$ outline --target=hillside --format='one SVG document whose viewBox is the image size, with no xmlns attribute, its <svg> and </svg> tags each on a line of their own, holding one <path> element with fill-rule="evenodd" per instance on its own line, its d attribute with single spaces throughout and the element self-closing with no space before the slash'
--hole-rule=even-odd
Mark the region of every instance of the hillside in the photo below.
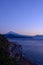
<svg viewBox="0 0 43 65">
<path fill-rule="evenodd" d="M 10 42 L 2 35 L 0 35 L 0 65 L 34 65 L 36 64 L 32 64 L 29 60 L 28 62 L 24 57 L 23 59 L 22 52 L 22 46 L 18 44 L 14 43 L 14 44 Z"/>
</svg>

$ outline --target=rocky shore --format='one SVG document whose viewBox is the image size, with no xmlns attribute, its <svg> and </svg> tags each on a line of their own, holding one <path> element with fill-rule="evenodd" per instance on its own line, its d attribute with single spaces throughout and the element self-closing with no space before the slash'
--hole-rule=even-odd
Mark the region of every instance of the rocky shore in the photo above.
<svg viewBox="0 0 43 65">
<path fill-rule="evenodd" d="M 25 59 L 22 55 L 22 46 L 15 42 L 14 44 L 8 41 L 4 36 L 0 34 L 0 65 L 36 65 L 34 64 L 33 64 L 29 61 Z"/>
</svg>

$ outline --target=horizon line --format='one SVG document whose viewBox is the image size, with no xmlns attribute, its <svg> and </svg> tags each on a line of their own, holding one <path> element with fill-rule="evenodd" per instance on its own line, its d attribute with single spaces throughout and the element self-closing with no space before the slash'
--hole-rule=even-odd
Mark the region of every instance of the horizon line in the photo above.
<svg viewBox="0 0 43 65">
<path fill-rule="evenodd" d="M 43 34 L 27 34 L 17 33 L 13 31 L 11 31 L 4 33 L 0 33 L 1 34 L 6 34 L 10 32 L 12 32 L 16 34 L 22 35 L 31 36 L 36 36 L 43 35 Z"/>
</svg>

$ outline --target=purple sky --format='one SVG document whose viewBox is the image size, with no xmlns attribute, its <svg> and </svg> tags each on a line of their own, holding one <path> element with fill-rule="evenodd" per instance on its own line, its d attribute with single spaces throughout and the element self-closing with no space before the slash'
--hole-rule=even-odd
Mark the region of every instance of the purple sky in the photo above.
<svg viewBox="0 0 43 65">
<path fill-rule="evenodd" d="M 11 31 L 22 34 L 31 35 L 43 34 L 43 0 L 0 0 L 0 33 L 5 33 Z"/>
</svg>

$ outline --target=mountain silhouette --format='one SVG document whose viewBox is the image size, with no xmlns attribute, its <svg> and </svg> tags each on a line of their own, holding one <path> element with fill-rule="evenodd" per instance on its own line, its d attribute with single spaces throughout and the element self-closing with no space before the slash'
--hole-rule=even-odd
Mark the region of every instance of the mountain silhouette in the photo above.
<svg viewBox="0 0 43 65">
<path fill-rule="evenodd" d="M 7 34 L 17 35 L 21 35 L 11 31 L 5 34 L 9 35 Z"/>
<path fill-rule="evenodd" d="M 32 39 L 32 36 L 30 36 L 18 34 L 14 32 L 11 31 L 3 35 L 6 37 L 9 38 L 27 38 Z"/>
</svg>

